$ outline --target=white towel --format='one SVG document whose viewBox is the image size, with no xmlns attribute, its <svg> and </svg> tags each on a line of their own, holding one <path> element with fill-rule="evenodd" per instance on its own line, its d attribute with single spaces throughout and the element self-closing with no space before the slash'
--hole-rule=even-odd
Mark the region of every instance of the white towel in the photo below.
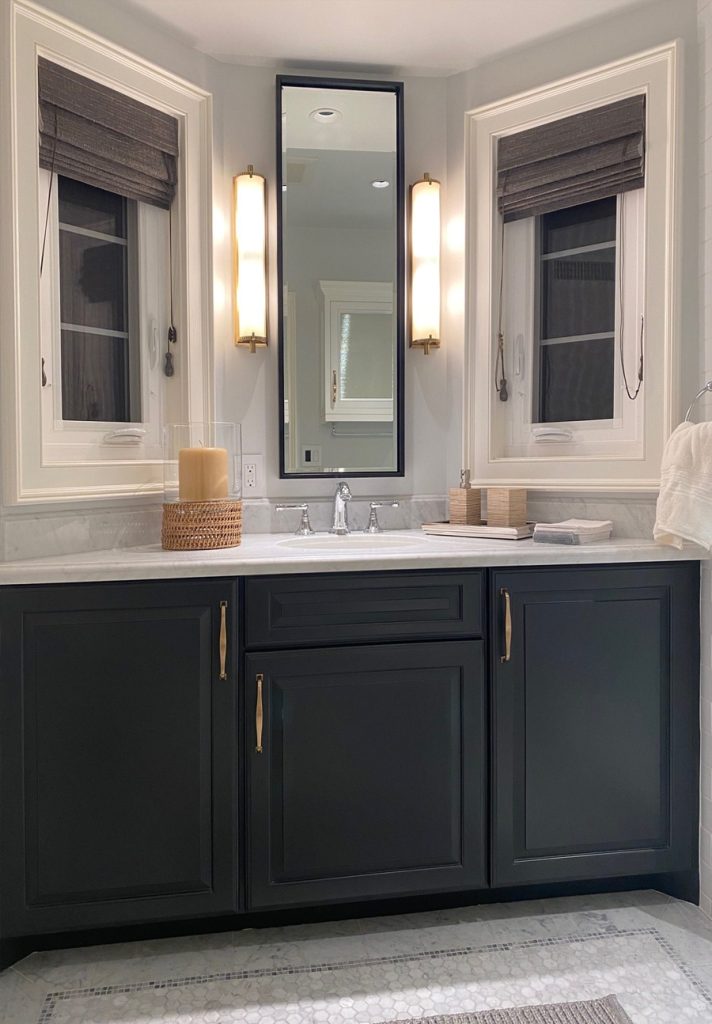
<svg viewBox="0 0 712 1024">
<path fill-rule="evenodd" d="M 683 422 L 674 431 L 666 444 L 661 464 L 661 484 L 657 504 L 654 537 L 656 542 L 681 549 L 686 539 L 708 550 L 712 550 L 712 422 L 696 424 Z"/>
</svg>

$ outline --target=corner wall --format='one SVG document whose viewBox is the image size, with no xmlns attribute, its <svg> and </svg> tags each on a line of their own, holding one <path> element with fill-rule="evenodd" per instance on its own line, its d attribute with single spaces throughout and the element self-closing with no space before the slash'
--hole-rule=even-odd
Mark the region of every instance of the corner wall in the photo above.
<svg viewBox="0 0 712 1024">
<path fill-rule="evenodd" d="M 170 32 L 150 16 L 104 0 L 42 0 L 45 8 L 210 91 L 213 97 L 213 231 L 215 389 L 216 418 L 242 422 L 244 452 L 261 455 L 265 471 L 255 499 L 248 501 L 245 516 L 247 530 L 289 529 L 272 514 L 275 501 L 300 499 L 315 502 L 314 526 L 325 526 L 335 481 L 280 480 L 278 466 L 278 408 L 276 214 L 275 76 L 295 69 L 242 66 L 221 63 L 195 50 L 191 40 Z M 360 498 L 395 495 L 401 499 L 401 510 L 387 516 L 388 525 L 414 526 L 425 518 L 443 518 L 447 481 L 443 453 L 447 443 L 448 397 L 446 390 L 446 360 L 437 353 L 427 358 L 417 351 L 406 352 L 406 477 L 353 480 L 352 518 L 356 525 L 365 525 L 368 505 Z M 132 499 L 23 508 L 4 507 L 0 513 L 0 558 L 24 558 L 159 541 L 160 500 L 137 497 Z M 267 176 L 268 190 L 270 346 L 253 354 L 232 344 L 230 226 L 233 176 L 250 163 Z M 446 80 L 439 78 L 405 78 L 406 185 L 428 172 L 446 184 Z M 294 73 L 344 77 L 327 67 Z M 4 24 L 11 0 L 0 0 Z M 1 200 L 11 202 L 6 189 Z"/>
</svg>

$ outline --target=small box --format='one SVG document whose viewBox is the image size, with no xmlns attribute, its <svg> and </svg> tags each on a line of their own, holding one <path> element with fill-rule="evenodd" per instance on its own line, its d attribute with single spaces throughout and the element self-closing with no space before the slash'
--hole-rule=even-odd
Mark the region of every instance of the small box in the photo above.
<svg viewBox="0 0 712 1024">
<path fill-rule="evenodd" d="M 527 519 L 527 492 L 525 488 L 491 487 L 487 489 L 487 523 L 491 526 L 507 526 L 518 527 L 526 525 Z"/>
<path fill-rule="evenodd" d="M 481 490 L 468 487 L 449 488 L 449 522 L 462 525 L 476 525 L 481 523 Z"/>
</svg>

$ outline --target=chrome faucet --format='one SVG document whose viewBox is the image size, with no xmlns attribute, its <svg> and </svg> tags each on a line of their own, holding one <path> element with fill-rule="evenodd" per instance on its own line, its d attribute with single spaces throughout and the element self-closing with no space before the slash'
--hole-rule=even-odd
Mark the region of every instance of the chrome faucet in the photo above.
<svg viewBox="0 0 712 1024">
<path fill-rule="evenodd" d="M 347 509 L 347 504 L 351 499 L 352 495 L 347 481 L 340 481 L 337 486 L 334 501 L 333 522 L 332 527 L 330 532 L 337 535 L 347 535 L 349 532 Z"/>
</svg>

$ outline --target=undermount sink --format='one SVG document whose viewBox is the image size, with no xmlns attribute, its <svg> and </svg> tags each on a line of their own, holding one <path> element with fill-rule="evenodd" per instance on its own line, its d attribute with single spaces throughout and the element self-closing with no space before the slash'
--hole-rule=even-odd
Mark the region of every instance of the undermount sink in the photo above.
<svg viewBox="0 0 712 1024">
<path fill-rule="evenodd" d="M 322 534 L 307 536 L 294 536 L 278 542 L 280 546 L 294 549 L 339 552 L 377 550 L 415 550 L 423 546 L 425 538 L 418 538 L 386 533 L 381 534 L 351 533 L 346 535 Z"/>
</svg>

